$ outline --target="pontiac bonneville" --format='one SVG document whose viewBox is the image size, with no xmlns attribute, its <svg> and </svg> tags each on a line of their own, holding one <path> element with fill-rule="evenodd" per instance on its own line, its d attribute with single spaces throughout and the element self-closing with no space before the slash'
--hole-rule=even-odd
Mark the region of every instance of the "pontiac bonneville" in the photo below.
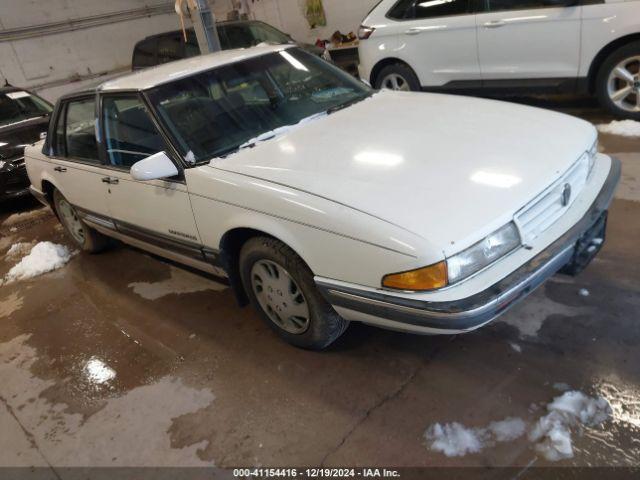
<svg viewBox="0 0 640 480">
<path fill-rule="evenodd" d="M 226 276 L 240 304 L 251 302 L 271 328 L 287 341 L 301 348 L 322 349 L 337 339 L 353 321 L 414 333 L 445 334 L 468 332 L 490 322 L 558 271 L 576 275 L 597 254 L 604 242 L 608 208 L 620 176 L 620 162 L 598 152 L 597 133 L 592 124 L 558 113 L 491 100 L 423 93 L 375 91 L 326 62 L 294 46 L 262 46 L 228 51 L 169 63 L 106 82 L 95 90 L 66 95 L 57 102 L 46 140 L 26 149 L 26 162 L 32 193 L 53 209 L 73 241 L 86 252 L 99 252 L 111 237 L 203 271 Z"/>
</svg>

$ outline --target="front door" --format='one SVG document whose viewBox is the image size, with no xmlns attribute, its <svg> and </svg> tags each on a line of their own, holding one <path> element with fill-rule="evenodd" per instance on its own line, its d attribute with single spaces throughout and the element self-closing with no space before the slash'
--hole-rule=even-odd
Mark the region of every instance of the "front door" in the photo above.
<svg viewBox="0 0 640 480">
<path fill-rule="evenodd" d="M 130 174 L 130 168 L 136 162 L 161 151 L 171 155 L 168 147 L 153 121 L 140 97 L 136 94 L 103 94 L 101 102 L 101 120 L 109 179 L 106 198 L 111 217 L 115 220 L 118 229 L 121 233 L 164 248 L 182 250 L 178 253 L 188 254 L 189 246 L 193 246 L 196 251 L 201 242 L 195 221 L 186 185 L 182 178 L 177 178 L 147 181 L 135 181 Z"/>
<path fill-rule="evenodd" d="M 481 77 L 477 52 L 476 23 L 471 0 L 427 1 L 406 1 L 398 3 L 391 13 L 397 17 L 394 22 L 390 22 L 387 27 L 397 34 L 398 45 L 394 53 L 411 66 L 419 77 L 422 86 L 443 86 L 453 81 L 465 81 L 467 85 L 472 86 L 469 82 L 480 81 Z"/>
<path fill-rule="evenodd" d="M 478 48 L 483 80 L 488 87 L 492 80 L 538 79 L 575 79 L 578 74 L 581 37 L 581 6 L 549 6 L 550 2 L 543 0 L 485 0 L 480 2 L 485 11 L 477 14 L 478 36 Z"/>
</svg>

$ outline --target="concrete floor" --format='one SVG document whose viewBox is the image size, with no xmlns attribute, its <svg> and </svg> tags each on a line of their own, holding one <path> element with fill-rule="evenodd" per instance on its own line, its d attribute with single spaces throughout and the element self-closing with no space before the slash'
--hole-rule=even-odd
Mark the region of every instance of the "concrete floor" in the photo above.
<svg viewBox="0 0 640 480">
<path fill-rule="evenodd" d="M 640 212 L 640 139 L 602 138 L 603 149 L 622 158 L 624 181 L 611 208 L 608 242 L 596 261 L 577 279 L 557 276 L 498 321 L 472 334 L 452 337 L 421 337 L 385 331 L 354 324 L 332 349 L 323 353 L 302 352 L 279 341 L 250 308 L 239 309 L 226 286 L 182 270 L 139 251 L 120 245 L 99 256 L 78 255 L 62 270 L 0 288 L 0 466 L 283 466 L 287 465 L 416 466 L 516 466 L 524 468 L 551 464 L 538 455 L 526 437 L 454 459 L 428 449 L 423 433 L 434 422 L 459 422 L 472 428 L 514 415 L 531 424 L 540 416 L 539 409 L 560 393 L 553 385 L 560 382 L 591 395 L 604 395 L 612 405 L 614 416 L 602 426 L 574 433 L 575 458 L 553 464 L 588 466 L 639 466 L 640 458 Z M 54 217 L 31 201 L 3 205 L 0 214 L 0 252 L 18 241 L 50 240 L 69 245 Z M 599 122 L 611 120 L 591 105 L 538 101 Z M 0 261 L 0 277 L 13 265 L 8 261 Z M 589 289 L 590 296 L 578 295 L 581 288 Z"/>
</svg>

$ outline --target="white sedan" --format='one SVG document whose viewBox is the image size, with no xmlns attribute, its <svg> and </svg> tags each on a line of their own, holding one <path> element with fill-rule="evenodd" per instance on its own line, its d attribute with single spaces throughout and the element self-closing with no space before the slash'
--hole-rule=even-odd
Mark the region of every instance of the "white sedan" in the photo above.
<svg viewBox="0 0 640 480">
<path fill-rule="evenodd" d="M 58 100 L 46 141 L 26 149 L 26 164 L 34 195 L 53 208 L 72 239 L 86 252 L 102 251 L 109 236 L 207 272 L 226 275 L 241 305 L 250 301 L 276 333 L 295 346 L 320 349 L 334 342 L 353 320 L 414 333 L 439 334 L 467 332 L 488 323 L 560 269 L 573 274 L 584 268 L 603 245 L 608 207 L 620 175 L 619 162 L 597 152 L 597 135 L 592 125 L 562 114 L 493 101 L 433 94 L 375 91 L 327 63 L 293 46 L 265 46 L 247 50 L 228 51 L 167 64 L 104 83 L 96 90 L 72 94 Z"/>
</svg>

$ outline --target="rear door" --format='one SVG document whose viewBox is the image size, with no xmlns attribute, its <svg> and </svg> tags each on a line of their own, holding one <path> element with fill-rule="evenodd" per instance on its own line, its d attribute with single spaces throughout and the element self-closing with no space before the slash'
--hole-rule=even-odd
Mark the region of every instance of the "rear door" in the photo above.
<svg viewBox="0 0 640 480">
<path fill-rule="evenodd" d="M 580 2 L 576 2 L 576 6 L 550 6 L 549 0 L 481 0 L 484 10 L 477 15 L 478 33 L 478 48 L 483 80 L 489 85 L 492 80 L 543 79 L 572 79 L 578 76 L 581 36 L 581 9 Z"/>
<path fill-rule="evenodd" d="M 57 186 L 68 201 L 77 208 L 104 216 L 109 215 L 105 197 L 107 190 L 107 186 L 103 181 L 106 172 L 100 156 L 96 135 L 95 123 L 96 113 L 96 95 L 89 95 L 68 100 L 62 102 L 56 122 L 54 138 L 51 143 L 50 157 L 53 161 L 50 170 Z"/>
<path fill-rule="evenodd" d="M 125 234 L 162 247 L 175 250 L 184 247 L 187 255 L 192 244 L 194 255 L 200 251 L 196 248 L 200 243 L 200 239 L 196 226 L 186 185 L 182 176 L 170 179 L 146 181 L 137 181 L 131 177 L 130 170 L 134 163 L 160 151 L 164 151 L 171 157 L 171 151 L 153 120 L 139 94 L 102 94 L 101 99 L 101 120 L 107 165 L 110 181 L 106 197 L 110 215 L 116 223 L 118 230 Z M 176 161 L 176 167 L 181 171 L 180 163 Z"/>
</svg>

